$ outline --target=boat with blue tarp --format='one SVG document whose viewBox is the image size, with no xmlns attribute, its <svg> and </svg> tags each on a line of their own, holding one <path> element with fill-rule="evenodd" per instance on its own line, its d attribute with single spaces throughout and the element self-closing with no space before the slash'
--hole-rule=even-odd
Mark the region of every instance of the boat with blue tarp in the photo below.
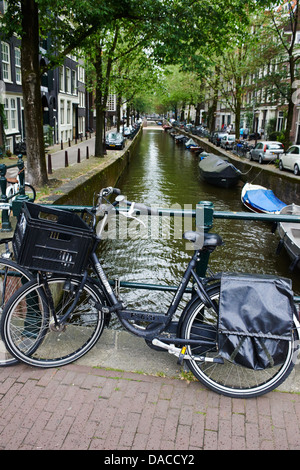
<svg viewBox="0 0 300 470">
<path fill-rule="evenodd" d="M 241 196 L 241 201 L 250 211 L 258 213 L 275 214 L 279 214 L 282 208 L 286 206 L 284 202 L 277 198 L 277 197 L 272 190 L 259 185 L 255 185 L 250 183 L 246 183 L 242 189 Z"/>
</svg>

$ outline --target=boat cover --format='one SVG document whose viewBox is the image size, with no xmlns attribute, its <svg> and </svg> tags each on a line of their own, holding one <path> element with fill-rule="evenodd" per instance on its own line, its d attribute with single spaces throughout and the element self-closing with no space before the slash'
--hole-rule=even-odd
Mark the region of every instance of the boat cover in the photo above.
<svg viewBox="0 0 300 470">
<path fill-rule="evenodd" d="M 292 338 L 294 305 L 291 281 L 287 279 L 269 276 L 246 274 L 223 274 L 221 280 L 221 286 L 219 308 L 218 343 L 220 356 L 228 360 L 251 369 L 260 370 L 280 364 L 284 362 L 289 344 Z"/>
<path fill-rule="evenodd" d="M 246 201 L 254 208 L 270 212 L 280 211 L 280 210 L 287 205 L 276 197 L 272 190 L 264 189 L 258 189 L 254 190 L 250 190 L 245 192 L 244 199 Z"/>
<path fill-rule="evenodd" d="M 213 154 L 208 154 L 208 156 L 200 161 L 199 166 L 203 171 L 207 172 L 211 172 L 220 173 L 227 169 L 231 169 L 236 173 L 240 173 L 240 171 L 232 164 L 226 160 L 223 159 Z"/>
</svg>

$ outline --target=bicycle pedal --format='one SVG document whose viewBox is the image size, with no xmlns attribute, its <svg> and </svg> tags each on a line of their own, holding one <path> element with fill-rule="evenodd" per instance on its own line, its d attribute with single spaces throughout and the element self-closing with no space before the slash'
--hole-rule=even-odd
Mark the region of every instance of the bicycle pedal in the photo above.
<svg viewBox="0 0 300 470">
<path fill-rule="evenodd" d="M 186 350 L 186 346 L 182 347 L 182 348 L 178 357 L 177 362 L 178 365 L 182 365 L 185 355 Z"/>
</svg>

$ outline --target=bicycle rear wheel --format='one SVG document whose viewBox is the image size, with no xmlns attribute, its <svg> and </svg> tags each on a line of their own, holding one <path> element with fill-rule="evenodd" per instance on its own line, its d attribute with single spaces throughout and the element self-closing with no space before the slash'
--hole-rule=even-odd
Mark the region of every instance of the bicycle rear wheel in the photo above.
<svg viewBox="0 0 300 470">
<path fill-rule="evenodd" d="M 28 196 L 29 200 L 29 202 L 34 202 L 36 198 L 36 192 L 35 188 L 31 185 L 27 183 L 25 183 L 24 186 L 25 191 L 25 195 Z"/>
<path fill-rule="evenodd" d="M 293 340 L 289 342 L 285 357 L 282 364 L 262 370 L 255 370 L 244 367 L 225 360 L 223 364 L 215 362 L 208 362 L 200 361 L 196 359 L 186 360 L 187 365 L 191 371 L 199 381 L 212 390 L 220 394 L 235 398 L 252 398 L 265 394 L 279 386 L 288 377 L 294 366 L 297 349 L 298 335 L 296 327 Z M 182 338 L 191 339 L 205 339 L 209 338 L 214 345 L 210 347 L 188 346 L 187 353 L 196 356 L 205 356 L 211 359 L 218 356 L 216 345 L 217 341 L 218 315 L 213 309 L 205 306 L 199 298 L 191 302 L 183 322 L 181 333 Z M 220 294 L 220 287 L 218 286 L 209 294 L 212 301 L 218 306 Z"/>
<path fill-rule="evenodd" d="M 5 303 L 8 301 L 17 290 L 30 280 L 32 279 L 31 273 L 14 262 L 8 259 L 2 258 L 0 255 L 0 314 L 2 315 Z M 0 341 L 0 366 L 8 366 L 16 364 L 18 362 L 7 350 L 3 341 Z"/>
<path fill-rule="evenodd" d="M 55 327 L 49 300 L 43 287 L 34 280 L 26 285 L 18 291 L 7 304 L 1 319 L 1 333 L 6 347 L 14 357 L 27 364 L 45 368 L 62 366 L 77 360 L 91 349 L 102 333 L 104 325 L 104 314 L 97 309 L 95 304 L 103 304 L 103 299 L 100 291 L 93 283 L 87 282 L 83 288 L 78 301 L 74 309 L 64 325 L 59 330 Z M 58 319 L 62 317 L 73 302 L 75 292 L 81 281 L 63 276 L 56 276 L 48 279 L 48 285 L 52 296 L 55 312 Z"/>
</svg>

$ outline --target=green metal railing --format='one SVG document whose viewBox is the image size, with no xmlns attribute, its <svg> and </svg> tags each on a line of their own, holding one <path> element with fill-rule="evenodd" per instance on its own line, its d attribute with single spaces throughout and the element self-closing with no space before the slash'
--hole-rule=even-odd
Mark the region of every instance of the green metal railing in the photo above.
<svg viewBox="0 0 300 470">
<path fill-rule="evenodd" d="M 206 232 L 210 231 L 213 227 L 213 223 L 214 219 L 228 219 L 256 221 L 276 223 L 287 222 L 300 223 L 300 216 L 294 215 L 284 215 L 262 214 L 247 212 L 215 211 L 214 208 L 213 203 L 209 201 L 201 201 L 197 204 L 196 209 L 185 210 L 175 209 L 168 209 L 160 208 L 156 209 L 159 216 L 190 217 L 195 218 L 196 226 L 199 230 Z M 119 287 L 144 289 L 162 291 L 168 291 L 175 292 L 177 288 L 176 286 L 169 286 L 121 281 Z M 205 277 L 209 259 L 209 253 L 201 253 L 201 254 L 197 267 L 197 272 L 200 277 Z M 82 206 L 54 205 L 51 207 L 79 212 L 85 208 L 92 209 L 92 206 Z M 294 298 L 295 302 L 300 303 L 300 296 L 295 296 Z M 128 209 L 120 208 L 119 211 L 125 211 Z M 113 286 L 115 281 L 110 281 Z M 191 288 L 188 292 L 192 292 Z"/>
<path fill-rule="evenodd" d="M 213 223 L 214 219 L 228 219 L 256 221 L 276 223 L 287 222 L 300 223 L 300 216 L 294 215 L 284 215 L 262 214 L 247 212 L 215 211 L 213 203 L 209 201 L 200 201 L 197 205 L 195 209 L 175 209 L 155 208 L 158 216 L 191 217 L 195 219 L 197 229 L 204 232 L 210 231 L 213 227 Z M 2 207 L 2 231 L 13 231 L 9 219 L 8 206 L 13 209 L 13 214 L 17 216 L 21 209 L 22 203 L 27 199 L 24 188 L 24 163 L 20 155 L 18 163 L 10 166 L 0 165 L 0 185 L 1 189 L 0 210 Z M 10 204 L 7 198 L 6 193 L 7 182 L 5 177 L 7 168 L 18 167 L 20 174 L 20 193 Z M 178 288 L 175 286 L 171 286 L 122 281 L 120 281 L 120 287 L 174 292 Z M 201 253 L 197 268 L 197 272 L 200 277 L 205 277 L 209 259 L 209 253 Z M 82 211 L 85 208 L 91 210 L 93 206 L 71 205 L 50 205 L 54 208 L 78 212 Z M 295 301 L 300 303 L 300 296 L 295 296 Z M 117 211 L 127 211 L 128 209 L 120 207 Z M 113 285 L 116 281 L 110 281 Z M 191 288 L 188 292 L 192 292 Z"/>
</svg>

